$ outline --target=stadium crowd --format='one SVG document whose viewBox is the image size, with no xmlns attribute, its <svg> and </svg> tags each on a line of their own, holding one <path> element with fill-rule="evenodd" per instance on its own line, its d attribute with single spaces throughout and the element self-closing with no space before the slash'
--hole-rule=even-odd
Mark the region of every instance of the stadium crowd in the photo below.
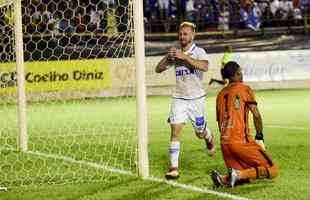
<svg viewBox="0 0 310 200">
<path fill-rule="evenodd" d="M 292 25 L 304 25 L 304 17 L 310 17 L 310 0 L 143 0 L 144 6 L 144 17 L 146 32 L 174 32 L 177 28 L 177 24 L 184 20 L 193 22 L 198 25 L 198 31 L 204 31 L 236 29 L 249 28 L 255 31 L 259 30 L 262 26 L 267 27 L 272 27 Z M 73 33 L 96 32 L 106 33 L 108 31 L 107 27 L 113 25 L 117 26 L 117 31 L 124 31 L 127 29 L 128 9 L 128 0 L 73 0 L 69 1 L 63 0 L 22 0 L 24 32 L 29 34 L 38 33 Z M 9 7 L 2 7 L 0 13 L 0 21 L 6 21 L 12 24 Z"/>
<path fill-rule="evenodd" d="M 22 0 L 22 18 L 25 33 L 33 34 L 34 33 L 73 33 L 96 32 L 105 32 L 108 25 L 108 20 L 114 20 L 118 30 L 122 30 L 126 29 L 128 14 L 128 0 L 73 0 L 69 1 L 65 0 Z M 0 21 L 8 24 L 13 23 L 12 18 L 12 6 L 10 6 L 0 8 Z"/>
<path fill-rule="evenodd" d="M 262 26 L 273 27 L 287 25 L 303 25 L 303 17 L 310 17 L 310 0 L 227 0 L 156 0 L 145 0 L 145 21 L 149 22 L 148 31 L 171 31 L 171 27 L 178 23 L 178 20 L 195 22 L 200 30 L 218 30 L 236 28 L 249 28 L 256 31 Z"/>
</svg>

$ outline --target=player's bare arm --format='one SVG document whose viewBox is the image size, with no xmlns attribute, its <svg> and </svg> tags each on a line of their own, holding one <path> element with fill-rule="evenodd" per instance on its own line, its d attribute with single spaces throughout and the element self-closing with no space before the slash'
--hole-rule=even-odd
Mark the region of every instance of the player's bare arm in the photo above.
<svg viewBox="0 0 310 200">
<path fill-rule="evenodd" d="M 176 54 L 176 48 L 174 47 L 170 47 L 166 55 L 160 60 L 155 69 L 156 74 L 157 73 L 160 73 L 168 69 L 169 68 L 168 66 L 172 64 L 173 64 L 174 58 L 175 52 Z"/>
<path fill-rule="evenodd" d="M 259 111 L 256 104 L 250 104 L 249 107 L 250 110 L 253 115 L 253 119 L 256 131 L 255 140 L 258 145 L 260 145 L 263 150 L 265 150 L 265 148 L 263 136 L 263 128 L 262 119 Z"/>
<path fill-rule="evenodd" d="M 175 56 L 175 58 L 180 60 L 184 62 L 186 67 L 190 69 L 197 69 L 206 72 L 208 70 L 208 66 L 209 62 L 206 60 L 200 60 L 192 58 L 181 51 L 176 51 Z"/>
<path fill-rule="evenodd" d="M 253 119 L 255 127 L 257 133 L 261 133 L 263 132 L 263 128 L 262 119 L 260 113 L 256 104 L 249 104 L 249 106 L 248 106 L 250 110 L 253 115 Z"/>
</svg>

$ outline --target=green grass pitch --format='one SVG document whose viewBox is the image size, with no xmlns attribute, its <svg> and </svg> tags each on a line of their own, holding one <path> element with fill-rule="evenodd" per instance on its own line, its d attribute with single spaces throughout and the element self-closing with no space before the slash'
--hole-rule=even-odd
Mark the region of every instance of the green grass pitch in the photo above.
<svg viewBox="0 0 310 200">
<path fill-rule="evenodd" d="M 206 105 L 209 125 L 216 135 L 217 152 L 215 158 L 210 158 L 207 154 L 204 143 L 194 135 L 191 125 L 187 124 L 181 139 L 180 170 L 181 176 L 178 182 L 224 193 L 228 193 L 251 199 L 265 199 L 280 200 L 284 199 L 305 200 L 310 198 L 309 184 L 310 180 L 310 89 L 304 90 L 273 90 L 256 92 L 259 108 L 263 117 L 266 149 L 280 168 L 280 175 L 275 181 L 261 180 L 231 189 L 227 188 L 217 189 L 213 188 L 209 174 L 212 169 L 216 169 L 224 174 L 225 170 L 219 146 L 219 135 L 215 119 L 215 94 L 208 95 Z M 135 142 L 134 129 L 135 101 L 130 98 L 125 101 L 119 98 L 108 99 L 92 99 L 80 101 L 73 101 L 46 103 L 34 103 L 28 106 L 29 133 L 30 149 L 38 149 L 51 154 L 60 154 L 83 160 L 84 156 L 89 162 L 110 163 L 113 167 L 126 169 L 136 173 L 135 163 L 125 162 L 120 161 L 137 157 L 134 151 L 135 145 L 121 143 L 125 141 Z M 7 192 L 0 192 L 0 200 L 59 200 L 72 199 L 76 200 L 123 199 L 184 199 L 188 200 L 197 199 L 226 199 L 214 195 L 181 189 L 162 183 L 142 180 L 134 176 L 122 175 L 92 168 L 91 166 L 82 167 L 78 164 L 54 159 L 43 159 L 34 155 L 28 155 L 20 156 L 18 152 L 2 150 L 0 156 L 0 184 L 5 178 L 15 180 Z M 162 178 L 168 167 L 169 126 L 166 122 L 170 104 L 170 97 L 148 97 L 149 153 L 151 175 Z M 16 145 L 16 140 L 12 134 L 18 130 L 12 124 L 16 122 L 16 109 L 14 105 L 0 105 L 0 115 L 4 117 L 0 122 L 1 128 L 0 143 L 2 149 L 4 144 Z M 131 134 L 120 134 L 121 140 L 116 140 L 111 137 L 104 137 L 99 134 L 95 134 L 98 129 L 102 131 L 103 127 L 114 132 L 131 132 Z M 79 136 L 79 129 L 73 129 L 76 125 L 71 125 L 65 120 L 69 115 L 81 130 L 89 130 L 92 134 L 88 136 Z M 107 146 L 96 146 L 97 142 L 103 139 L 109 141 Z M 121 131 L 117 129 L 119 120 L 128 128 Z M 100 154 L 93 151 L 106 152 L 108 156 L 102 158 Z M 109 176 L 102 181 L 98 176 L 105 173 Z M 16 186 L 20 183 L 27 185 L 28 182 L 32 184 L 24 187 Z M 63 184 L 62 180 L 71 180 L 76 183 L 67 182 Z M 127 149 L 121 149 L 117 146 L 123 146 Z M 59 131 L 59 127 L 67 128 Z M 112 153 L 118 154 L 115 158 Z M 17 172 L 10 174 L 5 172 Z"/>
</svg>

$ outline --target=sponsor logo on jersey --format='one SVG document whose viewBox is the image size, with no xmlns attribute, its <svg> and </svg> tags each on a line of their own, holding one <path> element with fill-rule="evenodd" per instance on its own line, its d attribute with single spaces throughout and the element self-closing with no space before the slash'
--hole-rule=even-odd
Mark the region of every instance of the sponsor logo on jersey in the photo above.
<svg viewBox="0 0 310 200">
<path fill-rule="evenodd" d="M 201 117 L 196 117 L 195 122 L 196 120 L 195 124 L 196 122 L 196 126 L 204 126 L 205 120 L 204 122 L 204 117 L 203 116 Z"/>
</svg>

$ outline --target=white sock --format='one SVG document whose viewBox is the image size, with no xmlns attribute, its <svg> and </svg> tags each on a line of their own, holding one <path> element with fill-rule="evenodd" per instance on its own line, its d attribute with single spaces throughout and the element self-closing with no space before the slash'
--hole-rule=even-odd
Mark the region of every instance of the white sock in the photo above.
<svg viewBox="0 0 310 200">
<path fill-rule="evenodd" d="M 180 142 L 178 141 L 171 141 L 169 150 L 170 158 L 171 167 L 174 168 L 178 168 L 179 153 L 180 151 Z"/>
</svg>

